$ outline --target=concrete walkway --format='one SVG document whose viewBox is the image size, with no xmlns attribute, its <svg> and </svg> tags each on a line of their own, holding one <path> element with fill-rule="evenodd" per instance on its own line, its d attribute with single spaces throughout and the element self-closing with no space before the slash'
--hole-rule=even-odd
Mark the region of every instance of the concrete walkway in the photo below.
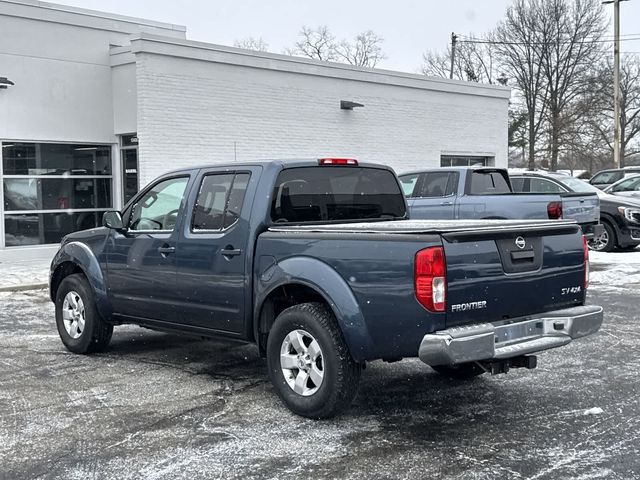
<svg viewBox="0 0 640 480">
<path fill-rule="evenodd" d="M 7 291 L 33 290 L 47 287 L 48 283 L 49 268 L 51 259 L 25 259 L 18 261 L 0 261 L 0 292 Z M 24 255 L 28 255 L 27 250 Z"/>
</svg>

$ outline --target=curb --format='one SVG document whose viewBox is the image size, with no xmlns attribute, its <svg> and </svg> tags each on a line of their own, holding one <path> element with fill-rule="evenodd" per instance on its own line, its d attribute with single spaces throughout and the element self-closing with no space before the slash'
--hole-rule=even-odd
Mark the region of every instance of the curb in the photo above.
<svg viewBox="0 0 640 480">
<path fill-rule="evenodd" d="M 44 289 L 48 287 L 48 283 L 39 283 L 35 284 L 16 285 L 12 286 L 0 287 L 0 293 L 9 292 L 17 292 L 33 290 L 37 290 Z"/>
</svg>

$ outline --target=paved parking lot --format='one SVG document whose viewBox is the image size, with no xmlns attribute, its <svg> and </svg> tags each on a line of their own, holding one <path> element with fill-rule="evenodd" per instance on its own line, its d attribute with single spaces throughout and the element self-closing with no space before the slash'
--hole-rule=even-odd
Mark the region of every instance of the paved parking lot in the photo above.
<svg viewBox="0 0 640 480">
<path fill-rule="evenodd" d="M 105 354 L 84 357 L 67 353 L 58 339 L 53 319 L 53 308 L 44 290 L 0 294 L 0 479 L 43 478 L 152 478 L 414 478 L 479 479 L 640 478 L 640 331 L 637 317 L 640 288 L 640 252 L 610 256 L 595 255 L 591 302 L 607 306 L 605 327 L 595 336 L 540 356 L 538 369 L 462 382 L 444 379 L 416 359 L 390 364 L 375 361 L 365 369 L 358 398 L 347 414 L 334 420 L 317 422 L 296 417 L 281 406 L 267 380 L 265 363 L 251 346 L 233 345 L 153 332 L 136 327 L 116 328 L 111 349 Z"/>
</svg>

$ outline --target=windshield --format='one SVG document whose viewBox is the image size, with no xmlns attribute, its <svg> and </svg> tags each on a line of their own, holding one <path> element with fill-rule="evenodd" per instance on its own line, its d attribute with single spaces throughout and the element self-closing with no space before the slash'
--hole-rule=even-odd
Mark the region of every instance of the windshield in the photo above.
<svg viewBox="0 0 640 480">
<path fill-rule="evenodd" d="M 406 208 L 403 194 L 394 173 L 384 169 L 347 166 L 321 166 L 284 169 L 279 175 L 274 190 L 271 216 L 273 223 L 301 223 L 405 218 Z"/>
<path fill-rule="evenodd" d="M 586 182 L 576 178 L 566 176 L 568 177 L 555 177 L 556 180 L 566 186 L 571 190 L 575 192 L 582 193 L 600 193 L 601 191 L 597 188 L 590 184 Z"/>
</svg>

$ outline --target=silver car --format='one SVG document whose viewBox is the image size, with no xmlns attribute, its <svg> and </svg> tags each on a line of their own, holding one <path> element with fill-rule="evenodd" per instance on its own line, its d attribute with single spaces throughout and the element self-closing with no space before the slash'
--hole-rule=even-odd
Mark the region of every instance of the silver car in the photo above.
<svg viewBox="0 0 640 480">
<path fill-rule="evenodd" d="M 603 190 L 606 193 L 622 196 L 640 198 L 640 174 L 636 174 L 631 176 L 628 176 L 614 183 Z"/>
</svg>

